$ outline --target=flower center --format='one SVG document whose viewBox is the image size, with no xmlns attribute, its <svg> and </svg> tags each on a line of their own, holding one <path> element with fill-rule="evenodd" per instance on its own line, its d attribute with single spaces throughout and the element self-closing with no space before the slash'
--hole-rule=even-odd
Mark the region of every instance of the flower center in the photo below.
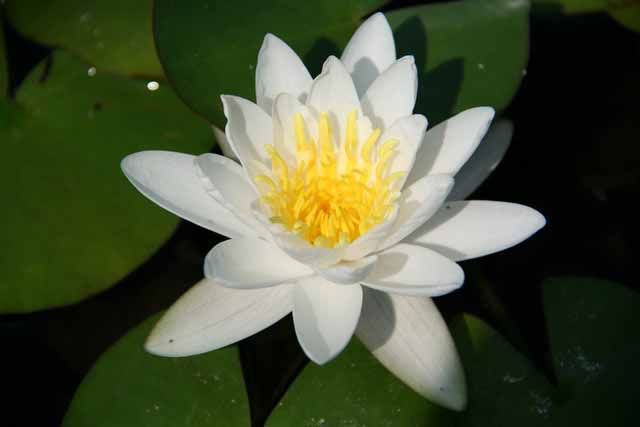
<svg viewBox="0 0 640 427">
<path fill-rule="evenodd" d="M 374 129 L 365 141 L 358 141 L 357 114 L 355 110 L 348 115 L 344 142 L 337 151 L 331 140 L 332 131 L 327 113 L 320 114 L 317 139 L 307 138 L 306 124 L 302 115 L 298 113 L 294 117 L 294 131 L 296 143 L 296 165 L 292 169 L 273 146 L 268 145 L 266 149 L 271 161 L 272 178 L 265 175 L 255 176 L 256 183 L 264 184 L 260 201 L 271 210 L 271 222 L 282 224 L 287 230 L 295 232 L 302 238 L 315 246 L 332 248 L 350 243 L 384 221 L 393 210 L 393 205 L 399 195 L 394 185 L 406 172 L 389 173 L 390 162 L 395 154 L 398 141 L 390 139 L 379 145 L 380 129 Z"/>
</svg>

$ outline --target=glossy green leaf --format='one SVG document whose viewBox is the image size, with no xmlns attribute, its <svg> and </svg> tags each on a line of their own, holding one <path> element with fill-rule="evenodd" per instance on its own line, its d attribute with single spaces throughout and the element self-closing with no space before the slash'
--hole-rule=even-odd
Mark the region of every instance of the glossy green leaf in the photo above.
<svg viewBox="0 0 640 427">
<path fill-rule="evenodd" d="M 386 14 L 394 30 L 398 55 L 414 55 L 419 72 L 419 89 L 416 111 L 425 114 L 433 125 L 462 110 L 476 106 L 491 106 L 498 110 L 504 109 L 515 94 L 524 75 L 528 59 L 529 27 L 529 2 L 524 0 L 493 0 L 479 1 L 467 0 L 455 2 L 414 7 L 391 12 Z"/>
<path fill-rule="evenodd" d="M 236 3 L 223 0 L 155 0 L 154 31 L 159 56 L 167 76 L 186 103 L 197 112 L 219 126 L 224 124 L 220 94 L 233 94 L 254 100 L 255 68 L 258 52 L 265 34 L 272 33 L 282 38 L 298 53 L 314 75 L 318 73 L 325 58 L 331 54 L 337 54 L 357 27 L 361 18 L 383 4 L 386 0 L 331 0 L 314 3 L 279 0 L 269 3 L 268 7 L 260 0 L 244 1 L 241 7 Z"/>
<path fill-rule="evenodd" d="M 202 355 L 185 358 L 163 358 L 147 354 L 143 348 L 144 340 L 159 317 L 154 316 L 135 328 L 103 354 L 85 378 L 76 393 L 63 422 L 63 427 L 174 427 L 179 426 L 202 427 L 209 426 L 250 427 L 249 410 L 238 354 L 237 347 L 229 347 Z"/>
<path fill-rule="evenodd" d="M 534 11 L 549 14 L 571 14 L 606 12 L 620 24 L 636 32 L 640 32 L 640 3 L 636 0 L 533 0 Z"/>
<path fill-rule="evenodd" d="M 620 24 L 636 32 L 640 32 L 640 3 L 636 0 L 609 0 L 607 9 L 610 15 Z"/>
<path fill-rule="evenodd" d="M 312 426 L 389 426 L 448 425 L 452 413 L 427 401 L 398 380 L 382 366 L 355 337 L 345 351 L 333 361 L 322 367 L 310 362 L 287 392 L 266 423 L 267 427 Z"/>
<path fill-rule="evenodd" d="M 96 68 L 98 72 L 111 72 L 128 75 L 158 77 L 163 74 L 155 52 L 152 34 L 152 22 L 151 17 L 153 0 L 8 0 L 5 5 L 7 18 L 18 31 L 28 38 L 45 45 L 62 47 L 79 56 Z"/>
<path fill-rule="evenodd" d="M 4 164 L 0 171 L 0 191 L 9 208 L 0 210 L 0 221 L 4 224 L 0 252 L 0 312 L 26 312 L 73 303 L 112 286 L 151 256 L 172 233 L 179 219 L 146 200 L 126 180 L 119 167 L 120 160 L 128 154 L 147 149 L 162 149 L 196 153 L 207 151 L 213 143 L 209 127 L 187 110 L 165 85 L 151 93 L 143 81 L 134 81 L 100 73 L 92 77 L 87 74 L 88 66 L 60 51 L 53 56 L 51 64 L 43 64 L 34 70 L 19 89 L 16 96 L 18 107 L 7 105 L 0 130 Z"/>
</svg>

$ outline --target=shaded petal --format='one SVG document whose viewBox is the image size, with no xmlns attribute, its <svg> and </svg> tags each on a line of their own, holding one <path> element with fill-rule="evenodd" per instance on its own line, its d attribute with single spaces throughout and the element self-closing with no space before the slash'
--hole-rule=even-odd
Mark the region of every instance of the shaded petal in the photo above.
<svg viewBox="0 0 640 427">
<path fill-rule="evenodd" d="M 296 279 L 312 275 L 314 271 L 289 257 L 273 243 L 262 239 L 254 238 L 241 238 L 227 240 L 215 246 L 206 256 L 204 270 L 207 278 L 223 286 L 242 289 L 249 289 L 273 286 L 286 282 L 292 283 Z"/>
<path fill-rule="evenodd" d="M 446 257 L 434 251 L 418 246 L 401 243 L 383 252 L 378 254 L 378 260 L 369 276 L 363 282 L 364 286 L 391 293 L 419 296 L 439 296 L 450 292 L 460 287 L 464 281 L 464 272 L 457 264 Z"/>
<path fill-rule="evenodd" d="M 314 246 L 304 240 L 295 233 L 282 230 L 276 231 L 272 227 L 270 230 L 275 242 L 287 255 L 301 263 L 317 269 L 331 266 L 339 262 L 343 256 L 344 248 L 326 248 Z"/>
<path fill-rule="evenodd" d="M 476 107 L 464 111 L 441 123 L 427 132 L 423 143 L 417 155 L 413 169 L 407 181 L 408 186 L 427 174 L 444 174 L 455 175 L 474 152 L 487 130 L 494 116 L 494 110 L 489 107 Z"/>
<path fill-rule="evenodd" d="M 448 202 L 426 223 L 405 240 L 406 242 L 433 249 L 455 261 L 479 257 L 506 249 L 523 241 L 544 226 L 546 222 L 545 218 L 537 211 L 529 207 L 513 203 L 486 201 L 460 201 L 458 202 Z"/>
<path fill-rule="evenodd" d="M 225 133 L 230 144 L 243 166 L 247 169 L 250 165 L 252 161 L 259 161 L 263 163 L 268 163 L 268 157 L 264 147 L 269 144 L 273 144 L 273 129 L 272 120 L 270 116 L 254 103 L 240 97 L 227 95 L 222 95 L 221 97 L 227 122 Z"/>
<path fill-rule="evenodd" d="M 389 166 L 388 173 L 392 174 L 396 172 L 403 172 L 407 174 L 396 182 L 397 188 L 402 188 L 407 178 L 408 174 L 413 167 L 415 159 L 423 140 L 427 126 L 427 119 L 421 115 L 412 115 L 402 117 L 397 120 L 387 129 L 382 133 L 379 144 L 389 140 L 394 140 L 398 142 L 397 153 L 392 159 Z"/>
<path fill-rule="evenodd" d="M 145 344 L 145 349 L 150 353 L 162 356 L 175 357 L 189 356 L 210 351 L 232 344 L 256 333 L 278 321 L 292 310 L 292 285 L 283 285 L 264 289 L 238 290 L 226 288 L 206 279 L 199 282 L 170 307 L 151 332 Z"/>
<path fill-rule="evenodd" d="M 316 119 L 306 106 L 301 103 L 293 96 L 286 93 L 282 93 L 277 96 L 274 102 L 273 107 L 274 143 L 278 151 L 285 159 L 291 168 L 296 167 L 296 152 L 295 115 L 301 114 L 306 124 L 305 135 L 308 142 L 311 137 L 316 138 L 318 133 Z"/>
<path fill-rule="evenodd" d="M 220 204 L 232 212 L 242 221 L 254 230 L 256 234 L 262 237 L 269 236 L 268 230 L 252 215 L 252 202 L 258 197 L 241 166 L 237 163 L 230 159 L 219 155 L 207 153 L 197 157 L 195 161 L 198 174 L 206 191 Z"/>
<path fill-rule="evenodd" d="M 136 188 L 145 196 L 163 208 L 189 221 L 218 233 L 231 237 L 252 236 L 256 234 L 254 230 L 241 221 L 231 212 L 214 199 L 206 192 L 198 175 L 194 156 L 186 154 L 164 151 L 144 151 L 129 155 L 122 160 L 121 167 L 125 175 Z"/>
<path fill-rule="evenodd" d="M 456 182 L 448 198 L 450 200 L 464 200 L 478 188 L 500 163 L 510 144 L 513 131 L 513 124 L 508 120 L 500 120 L 491 127 L 474 153 L 455 176 Z"/>
<path fill-rule="evenodd" d="M 361 24 L 351 38 L 344 50 L 341 59 L 347 69 L 351 74 L 359 96 L 362 97 L 373 81 L 390 66 L 396 61 L 395 43 L 391 29 L 385 15 L 379 12 L 374 14 Z"/>
<path fill-rule="evenodd" d="M 258 54 L 256 69 L 256 102 L 267 114 L 271 114 L 274 98 L 281 93 L 288 93 L 300 100 L 304 101 L 312 82 L 311 76 L 297 54 L 282 40 L 272 34 L 266 34 Z"/>
<path fill-rule="evenodd" d="M 317 270 L 317 273 L 322 277 L 336 284 L 345 284 L 347 285 L 359 283 L 367 277 L 372 270 L 377 260 L 377 256 L 373 255 L 354 261 L 344 261 L 327 268 Z"/>
<path fill-rule="evenodd" d="M 239 161 L 237 154 L 233 150 L 223 130 L 214 125 L 211 125 L 216 140 L 223 154 L 223 155 L 236 161 Z"/>
<path fill-rule="evenodd" d="M 340 60 L 332 56 L 325 61 L 322 72 L 313 82 L 307 104 L 314 109 L 316 113 L 328 112 L 330 117 L 336 147 L 344 140 L 346 132 L 346 123 L 348 114 L 355 110 L 360 111 L 360 102 L 351 77 Z"/>
<path fill-rule="evenodd" d="M 399 209 L 397 219 L 390 230 L 388 235 L 378 248 L 378 250 L 383 250 L 399 242 L 414 231 L 428 220 L 442 205 L 454 184 L 453 178 L 448 175 L 427 175 L 409 187 L 403 190 L 398 202 Z"/>
<path fill-rule="evenodd" d="M 363 111 L 372 121 L 374 126 L 385 129 L 401 117 L 411 115 L 416 101 L 418 82 L 415 62 L 413 56 L 406 56 L 398 60 L 379 76 L 369 87 L 361 101 Z"/>
<path fill-rule="evenodd" d="M 331 360 L 341 352 L 348 343 L 354 332 L 359 318 L 362 305 L 362 289 L 360 285 L 337 285 L 318 276 L 298 281 L 294 289 L 294 300 L 293 317 L 295 329 L 298 340 L 306 355 L 317 364 L 323 364 Z"/>
<path fill-rule="evenodd" d="M 406 384 L 425 398 L 451 409 L 460 410 L 466 408 L 467 394 L 464 372 L 454 343 L 446 325 L 432 299 L 385 294 L 365 288 L 362 312 L 356 333 L 363 343 L 384 366 Z"/>
</svg>

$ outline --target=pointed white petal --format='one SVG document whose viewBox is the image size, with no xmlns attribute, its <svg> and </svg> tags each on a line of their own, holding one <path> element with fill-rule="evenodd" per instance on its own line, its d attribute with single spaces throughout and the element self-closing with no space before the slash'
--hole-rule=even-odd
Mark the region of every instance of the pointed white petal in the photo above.
<svg viewBox="0 0 640 427">
<path fill-rule="evenodd" d="M 153 329 L 145 344 L 145 349 L 150 353 L 162 356 L 175 357 L 189 356 L 211 351 L 234 343 L 265 329 L 292 311 L 292 285 L 282 285 L 265 289 L 239 290 L 225 288 L 205 278 L 181 297 L 164 315 Z"/>
<path fill-rule="evenodd" d="M 344 139 L 346 131 L 346 123 L 348 114 L 355 110 L 360 112 L 360 102 L 351 77 L 340 61 L 335 57 L 331 56 L 325 62 L 323 66 L 322 72 L 313 82 L 308 100 L 307 105 L 313 108 L 317 114 L 325 112 L 329 113 L 334 135 L 336 146 Z"/>
<path fill-rule="evenodd" d="M 362 289 L 360 285 L 337 285 L 317 276 L 300 280 L 294 287 L 294 300 L 293 317 L 295 329 L 298 340 L 306 355 L 317 364 L 323 364 L 331 360 L 341 352 L 348 343 L 354 332 L 359 318 L 362 305 Z"/>
<path fill-rule="evenodd" d="M 281 93 L 288 93 L 303 101 L 306 97 L 312 82 L 310 74 L 296 53 L 284 42 L 279 38 L 271 34 L 267 34 L 259 51 L 256 69 L 256 102 L 267 114 L 271 114 L 274 98 Z"/>
<path fill-rule="evenodd" d="M 252 236 L 256 234 L 254 230 L 242 222 L 231 212 L 211 197 L 205 190 L 200 179 L 197 174 L 194 156 L 180 153 L 161 151 L 145 151 L 129 155 L 122 160 L 121 167 L 125 175 L 140 192 L 158 205 L 180 217 L 206 228 L 229 237 Z"/>
<path fill-rule="evenodd" d="M 396 244 L 409 235 L 430 218 L 442 205 L 454 184 L 452 177 L 448 175 L 427 175 L 409 187 L 404 189 L 397 203 L 399 207 L 398 216 L 388 235 L 378 248 L 378 250 L 383 250 Z"/>
<path fill-rule="evenodd" d="M 276 244 L 288 255 L 295 260 L 301 263 L 316 269 L 329 267 L 337 263 L 343 258 L 343 248 L 326 248 L 314 246 L 302 239 L 296 233 L 280 230 L 275 231 L 273 226 L 270 231 Z"/>
<path fill-rule="evenodd" d="M 361 101 L 363 111 L 372 121 L 375 127 L 385 129 L 401 117 L 410 115 L 413 111 L 416 100 L 418 83 L 415 62 L 413 56 L 406 56 L 398 60 L 379 76 L 369 87 Z"/>
<path fill-rule="evenodd" d="M 250 161 L 260 161 L 266 164 L 268 159 L 264 146 L 273 143 L 273 127 L 271 117 L 266 113 L 262 109 L 252 102 L 236 96 L 222 95 L 221 97 L 227 122 L 225 133 L 231 146 L 246 170 L 250 165 Z"/>
<path fill-rule="evenodd" d="M 474 153 L 455 176 L 456 182 L 448 198 L 450 200 L 464 200 L 478 188 L 500 163 L 510 144 L 513 131 L 513 124 L 508 120 L 500 120 L 491 127 Z"/>
<path fill-rule="evenodd" d="M 367 277 L 372 270 L 377 260 L 377 256 L 373 255 L 354 261 L 344 261 L 327 268 L 317 270 L 317 273 L 322 277 L 333 283 L 347 285 L 359 283 Z"/>
<path fill-rule="evenodd" d="M 457 264 L 446 257 L 432 250 L 418 246 L 401 243 L 383 252 L 378 254 L 378 260 L 370 274 L 363 282 L 365 286 L 390 293 L 419 296 L 439 296 L 450 292 L 460 287 L 464 281 L 464 272 Z"/>
<path fill-rule="evenodd" d="M 219 155 L 207 153 L 195 158 L 196 168 L 205 189 L 216 201 L 229 210 L 242 221 L 254 230 L 257 236 L 266 237 L 270 234 L 261 223 L 251 213 L 252 202 L 258 197 L 241 166 L 237 163 L 230 159 Z"/>
<path fill-rule="evenodd" d="M 352 76 L 359 96 L 363 95 L 374 80 L 396 61 L 395 45 L 392 31 L 384 14 L 378 12 L 374 14 L 361 24 L 351 38 L 344 50 L 341 59 L 345 66 Z"/>
<path fill-rule="evenodd" d="M 311 138 L 317 139 L 318 132 L 316 122 L 316 118 L 309 110 L 306 106 L 301 103 L 293 96 L 287 93 L 283 93 L 278 95 L 274 101 L 273 109 L 274 143 L 276 148 L 291 168 L 296 167 L 296 143 L 295 118 L 296 114 L 301 114 L 304 120 L 306 127 L 306 134 L 307 142 Z"/>
<path fill-rule="evenodd" d="M 379 246 L 388 236 L 398 216 L 398 207 L 397 204 L 393 206 L 392 212 L 388 214 L 387 219 L 381 224 L 377 225 L 369 230 L 369 231 L 355 240 L 350 244 L 344 248 L 344 255 L 342 259 L 350 261 L 357 260 L 375 251 Z"/>
<path fill-rule="evenodd" d="M 409 243 L 423 246 L 435 250 L 453 260 L 458 261 L 482 256 L 503 250 L 513 246 L 523 241 L 544 226 L 546 222 L 544 217 L 534 209 L 522 205 L 504 202 L 482 201 L 461 201 L 459 202 L 448 202 L 426 223 L 409 236 L 405 241 Z"/>
<path fill-rule="evenodd" d="M 379 361 L 396 376 L 417 392 L 428 399 L 450 409 L 461 410 L 466 407 L 467 395 L 464 373 L 456 348 L 446 325 L 432 300 L 428 298 L 424 298 L 390 295 L 365 288 L 361 318 L 357 330 L 357 335 Z"/>
<path fill-rule="evenodd" d="M 493 109 L 489 107 L 476 107 L 464 111 L 439 124 L 428 131 L 417 155 L 413 169 L 407 181 L 408 186 L 427 174 L 444 174 L 455 175 L 474 152 L 487 130 L 495 114 Z"/>
<path fill-rule="evenodd" d="M 226 287 L 242 289 L 249 289 L 273 286 L 286 282 L 290 283 L 297 279 L 314 274 L 313 270 L 294 260 L 281 251 L 274 243 L 259 238 L 242 238 L 238 239 L 231 239 L 218 244 L 207 254 L 205 261 L 205 276 L 209 279 Z"/>
<path fill-rule="evenodd" d="M 387 129 L 382 134 L 379 140 L 379 144 L 383 143 L 389 140 L 394 140 L 398 142 L 396 149 L 397 153 L 392 159 L 389 166 L 388 174 L 392 174 L 396 172 L 403 172 L 407 174 L 397 181 L 396 188 L 402 188 L 407 178 L 408 174 L 413 167 L 416 155 L 420 148 L 427 128 L 427 120 L 423 115 L 417 115 L 403 116 L 397 120 Z"/>
<path fill-rule="evenodd" d="M 212 129 L 217 142 L 222 152 L 225 156 L 239 162 L 237 154 L 233 150 L 223 130 L 212 124 Z"/>
</svg>

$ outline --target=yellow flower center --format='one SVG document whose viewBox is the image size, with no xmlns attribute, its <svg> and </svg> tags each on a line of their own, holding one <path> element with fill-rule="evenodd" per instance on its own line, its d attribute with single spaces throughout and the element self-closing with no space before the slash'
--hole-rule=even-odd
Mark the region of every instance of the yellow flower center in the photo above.
<svg viewBox="0 0 640 427">
<path fill-rule="evenodd" d="M 399 194 L 394 185 L 406 172 L 388 173 L 391 160 L 395 154 L 398 141 L 388 140 L 378 145 L 381 129 L 375 129 L 362 144 L 358 141 L 357 114 L 354 110 L 347 117 L 342 159 L 331 141 L 332 131 L 327 113 L 320 114 L 317 139 L 307 138 L 307 127 L 303 116 L 299 113 L 294 116 L 294 129 L 296 144 L 296 166 L 292 169 L 273 146 L 268 145 L 266 149 L 271 161 L 272 177 L 257 175 L 254 180 L 260 185 L 262 193 L 261 202 L 271 210 L 271 222 L 281 224 L 315 246 L 332 248 L 350 243 L 387 219 Z"/>
</svg>

